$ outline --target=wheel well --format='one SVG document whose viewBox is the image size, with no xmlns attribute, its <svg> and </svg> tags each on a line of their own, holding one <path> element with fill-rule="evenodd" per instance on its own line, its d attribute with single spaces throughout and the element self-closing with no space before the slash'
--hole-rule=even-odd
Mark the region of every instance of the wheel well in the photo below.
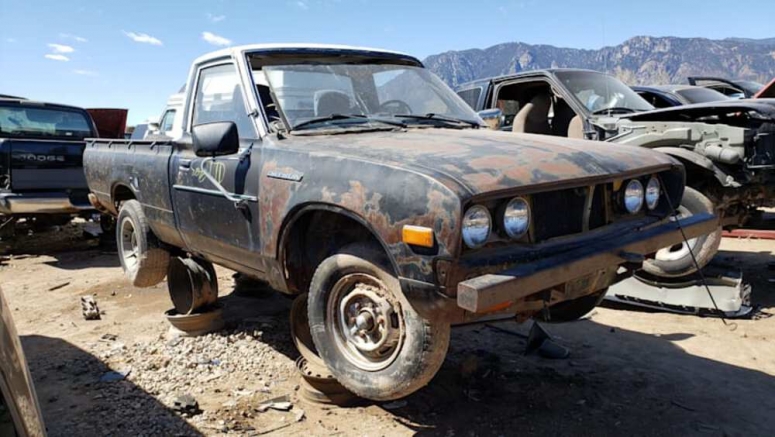
<svg viewBox="0 0 775 437">
<path fill-rule="evenodd" d="M 282 247 L 281 258 L 289 290 L 296 293 L 307 292 L 313 275 L 318 266 L 323 260 L 339 251 L 343 247 L 356 242 L 363 242 L 385 251 L 378 238 L 361 222 L 342 213 L 325 210 L 315 210 L 304 213 L 290 224 L 291 228 L 286 232 Z"/>
<path fill-rule="evenodd" d="M 112 200 L 113 204 L 117 211 L 118 211 L 121 202 L 129 200 L 136 199 L 134 192 L 128 187 L 124 185 L 117 185 L 113 190 Z"/>
<path fill-rule="evenodd" d="M 677 158 L 684 166 L 686 174 L 686 185 L 696 189 L 701 192 L 705 192 L 712 197 L 720 196 L 720 191 L 723 188 L 713 172 L 691 161 L 677 157 Z"/>
</svg>

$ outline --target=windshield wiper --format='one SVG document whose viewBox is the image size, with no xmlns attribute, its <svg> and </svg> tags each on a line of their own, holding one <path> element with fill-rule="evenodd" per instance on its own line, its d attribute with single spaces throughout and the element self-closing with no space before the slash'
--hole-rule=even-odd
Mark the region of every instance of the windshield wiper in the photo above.
<svg viewBox="0 0 775 437">
<path fill-rule="evenodd" d="M 375 118 L 360 114 L 337 114 L 339 113 L 326 116 L 314 118 L 295 125 L 292 130 L 297 130 L 304 127 L 316 124 L 339 120 L 360 120 L 368 122 L 376 122 L 399 127 L 406 127 L 405 123 L 389 120 L 379 118 Z"/>
<path fill-rule="evenodd" d="M 620 113 L 632 113 L 639 112 L 629 107 L 611 107 L 609 108 L 605 108 L 597 110 L 592 112 L 593 115 L 597 115 L 606 113 L 610 114 L 615 112 Z"/>
<path fill-rule="evenodd" d="M 406 118 L 420 120 L 436 120 L 444 122 L 451 123 L 466 124 L 477 128 L 481 126 L 477 121 L 457 118 L 447 116 L 434 113 L 429 113 L 424 115 L 412 114 L 396 114 L 392 116 L 399 118 Z"/>
</svg>

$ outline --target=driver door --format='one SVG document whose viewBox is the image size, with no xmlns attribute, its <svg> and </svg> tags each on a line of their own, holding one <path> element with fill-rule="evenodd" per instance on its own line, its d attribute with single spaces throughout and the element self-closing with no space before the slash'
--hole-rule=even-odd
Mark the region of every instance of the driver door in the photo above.
<svg viewBox="0 0 775 437">
<path fill-rule="evenodd" d="M 170 162 L 172 173 L 176 176 L 173 191 L 176 218 L 182 236 L 189 250 L 225 264 L 235 264 L 253 269 L 261 265 L 259 259 L 258 193 L 260 156 L 261 147 L 252 119 L 248 116 L 242 88 L 236 68 L 232 63 L 205 66 L 199 70 L 192 109 L 191 126 L 212 122 L 225 121 L 235 122 L 240 138 L 240 151 L 235 155 L 204 158 L 196 156 L 190 143 L 178 143 L 179 150 Z M 241 201 L 236 202 L 224 196 L 221 190 L 208 179 L 205 173 L 209 173 L 230 196 Z"/>
</svg>

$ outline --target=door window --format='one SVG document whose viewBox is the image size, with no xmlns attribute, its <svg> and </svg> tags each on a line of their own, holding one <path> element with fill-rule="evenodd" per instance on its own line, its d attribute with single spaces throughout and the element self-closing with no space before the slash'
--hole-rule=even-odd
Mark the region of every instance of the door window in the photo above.
<svg viewBox="0 0 775 437">
<path fill-rule="evenodd" d="M 168 132 L 173 129 L 174 119 L 176 114 L 176 110 L 172 109 L 171 110 L 167 110 L 164 114 L 160 123 L 160 130 L 163 132 Z"/>
<path fill-rule="evenodd" d="M 233 64 L 227 64 L 206 68 L 201 70 L 194 101 L 193 125 L 223 121 L 231 121 L 236 124 L 240 137 L 256 138 L 255 130 L 246 109 L 239 78 Z"/>
</svg>

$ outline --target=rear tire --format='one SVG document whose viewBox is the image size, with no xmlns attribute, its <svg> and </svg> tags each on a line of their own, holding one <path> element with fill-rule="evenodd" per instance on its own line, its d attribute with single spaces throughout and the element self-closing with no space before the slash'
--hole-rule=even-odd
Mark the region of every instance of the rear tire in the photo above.
<svg viewBox="0 0 775 437">
<path fill-rule="evenodd" d="M 142 288 L 154 286 L 163 281 L 166 276 L 170 260 L 170 253 L 161 248 L 158 240 L 151 231 L 146 217 L 139 202 L 135 200 L 130 200 L 123 203 L 117 219 L 116 238 L 120 262 L 125 274 L 133 286 Z"/>
<path fill-rule="evenodd" d="M 709 234 L 701 236 L 671 247 L 660 249 L 653 259 L 646 260 L 643 265 L 643 270 L 648 273 L 659 277 L 668 278 L 681 277 L 694 273 L 698 270 L 691 255 L 692 251 L 700 268 L 705 267 L 713 258 L 718 251 L 721 240 L 722 230 L 720 225 L 716 230 Z M 695 189 L 687 186 L 685 189 L 681 204 L 678 208 L 679 216 L 685 217 L 701 213 L 716 213 L 715 208 L 711 200 Z"/>
<path fill-rule="evenodd" d="M 308 316 L 313 342 L 319 354 L 336 379 L 346 388 L 361 397 L 378 401 L 392 400 L 404 397 L 427 385 L 440 368 L 445 358 L 450 336 L 450 327 L 448 323 L 423 319 L 411 306 L 402 294 L 399 281 L 391 271 L 390 265 L 382 251 L 363 245 L 351 245 L 323 261 L 317 269 L 311 281 L 308 304 Z"/>
</svg>

